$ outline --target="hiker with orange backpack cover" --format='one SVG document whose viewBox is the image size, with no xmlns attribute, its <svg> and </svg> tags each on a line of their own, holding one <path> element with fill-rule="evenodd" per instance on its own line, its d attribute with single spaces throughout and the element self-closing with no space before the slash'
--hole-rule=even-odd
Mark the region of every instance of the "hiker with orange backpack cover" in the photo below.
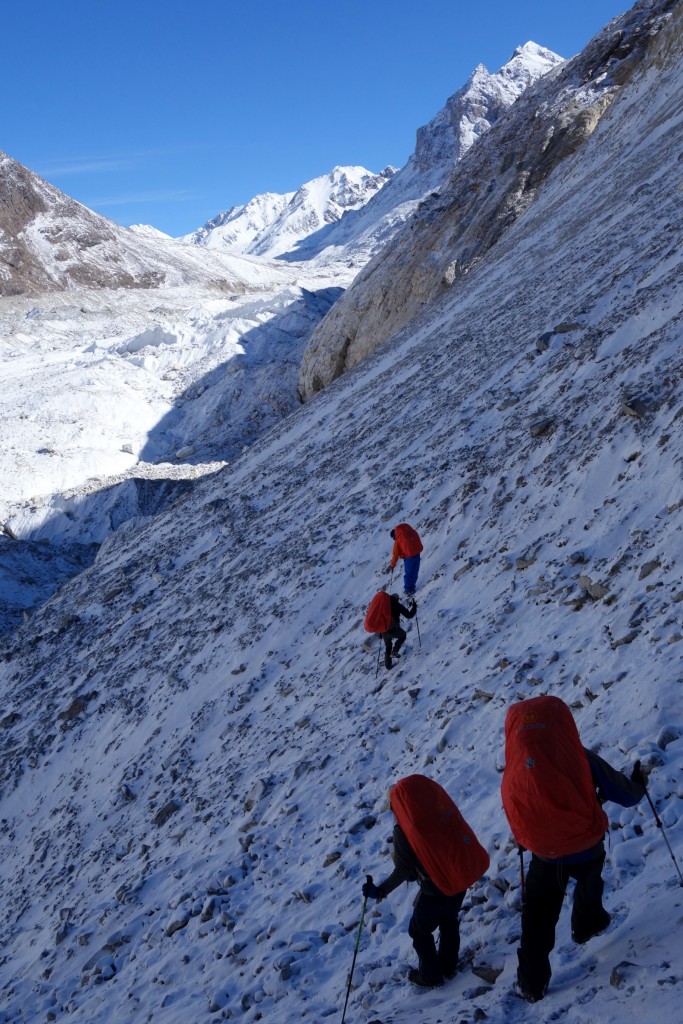
<svg viewBox="0 0 683 1024">
<path fill-rule="evenodd" d="M 423 547 L 421 540 L 416 530 L 407 523 L 400 523 L 389 532 L 394 544 L 391 561 L 386 570 L 392 573 L 399 559 L 404 559 L 404 596 L 406 603 L 410 603 L 414 598 L 420 566 L 420 557 Z"/>
<path fill-rule="evenodd" d="M 395 658 L 400 656 L 400 650 L 407 637 L 407 633 L 400 624 L 400 615 L 409 619 L 414 617 L 417 613 L 417 603 L 413 600 L 411 607 L 407 608 L 400 602 L 398 594 L 391 594 L 391 624 L 389 630 L 380 635 L 385 644 L 385 667 L 390 670 L 393 666 L 392 656 Z"/>
<path fill-rule="evenodd" d="M 555 931 L 569 878 L 575 879 L 571 924 L 572 940 L 581 945 L 607 928 L 611 919 L 602 902 L 603 889 L 602 870 L 605 859 L 603 838 L 610 825 L 601 804 L 610 800 L 627 807 L 636 805 L 645 794 L 640 765 L 635 766 L 631 779 L 582 746 L 571 711 L 561 699 L 548 695 L 522 701 L 508 708 L 505 725 L 505 766 L 502 784 L 502 803 L 513 835 L 520 848 L 530 850 L 532 855 L 524 889 L 521 938 L 518 953 L 517 993 L 529 1002 L 536 1002 L 545 996 L 551 976 L 549 956 L 555 944 Z"/>
<path fill-rule="evenodd" d="M 389 803 L 396 820 L 393 832 L 393 848 L 394 870 L 381 884 L 375 885 L 370 875 L 361 889 L 365 898 L 383 899 L 403 882 L 418 881 L 419 888 L 408 930 L 420 965 L 409 970 L 408 979 L 419 987 L 438 987 L 455 975 L 458 962 L 460 939 L 458 917 L 467 888 L 480 879 L 489 866 L 489 857 L 447 792 L 437 782 L 422 775 L 412 775 L 397 782 L 389 791 Z M 438 951 L 432 934 L 439 929 Z"/>
<path fill-rule="evenodd" d="M 364 622 L 366 632 L 378 634 L 385 644 L 385 667 L 390 670 L 393 666 L 392 655 L 398 658 L 400 649 L 407 637 L 407 632 L 400 626 L 400 615 L 413 619 L 417 612 L 417 604 L 413 601 L 412 607 L 408 609 L 400 603 L 398 594 L 388 594 L 384 591 L 379 591 L 375 595 L 369 605 Z"/>
</svg>

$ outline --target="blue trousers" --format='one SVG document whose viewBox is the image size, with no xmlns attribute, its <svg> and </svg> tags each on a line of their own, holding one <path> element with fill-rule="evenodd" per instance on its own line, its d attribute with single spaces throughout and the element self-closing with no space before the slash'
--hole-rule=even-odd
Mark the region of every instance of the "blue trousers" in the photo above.
<svg viewBox="0 0 683 1024">
<path fill-rule="evenodd" d="M 420 554 L 404 559 L 404 592 L 407 594 L 414 594 L 416 587 L 420 565 Z"/>
</svg>

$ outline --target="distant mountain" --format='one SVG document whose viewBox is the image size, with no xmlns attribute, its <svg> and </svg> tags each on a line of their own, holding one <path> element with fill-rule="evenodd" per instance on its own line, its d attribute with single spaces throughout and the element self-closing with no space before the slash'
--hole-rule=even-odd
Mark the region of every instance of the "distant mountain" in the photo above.
<svg viewBox="0 0 683 1024">
<path fill-rule="evenodd" d="M 145 288 L 207 282 L 227 293 L 246 287 L 240 265 L 225 259 L 246 256 L 295 262 L 314 261 L 326 266 L 342 264 L 345 272 L 362 267 L 411 214 L 419 202 L 447 177 L 454 164 L 531 82 L 562 61 L 560 56 L 529 42 L 495 75 L 479 65 L 467 82 L 428 125 L 418 131 L 415 153 L 400 172 L 389 166 L 377 174 L 358 166 L 338 167 L 286 194 L 260 194 L 242 206 L 234 206 L 182 239 L 172 239 L 146 224 L 126 229 L 84 207 L 4 153 L 0 152 L 0 295 L 34 294 L 79 286 Z M 253 267 L 244 273 L 247 282 L 253 279 Z"/>
<path fill-rule="evenodd" d="M 452 290 L 468 290 L 467 275 L 505 236 L 572 155 L 586 143 L 608 112 L 615 96 L 635 72 L 650 42 L 646 33 L 607 27 L 576 57 L 526 89 L 516 102 L 500 113 L 494 126 L 465 158 L 451 166 L 440 186 L 428 195 L 415 214 L 363 268 L 350 287 L 314 332 L 304 355 L 299 391 L 307 399 L 424 313 L 425 308 Z M 642 18 L 642 5 L 637 5 L 633 21 Z M 443 152 L 437 143 L 435 153 Z"/>
<path fill-rule="evenodd" d="M 220 214 L 193 233 L 183 237 L 183 241 L 227 252 L 249 254 L 272 258 L 283 254 L 320 230 L 338 222 L 348 212 L 364 206 L 390 179 L 397 172 L 390 166 L 377 175 L 361 167 L 346 167 L 336 167 L 328 174 L 320 176 L 304 184 L 296 191 L 282 194 L 268 193 L 257 195 L 245 205 L 235 206 Z"/>
<path fill-rule="evenodd" d="M 0 296 L 31 294 L 69 289 L 75 287 L 152 288 L 196 282 L 211 284 L 225 293 L 246 290 L 238 262 L 216 254 L 209 258 L 147 227 L 137 230 L 126 229 L 86 208 L 4 153 L 0 151 Z"/>
<path fill-rule="evenodd" d="M 455 93 L 437 115 L 417 132 L 415 152 L 399 172 L 389 166 L 377 176 L 359 167 L 336 167 L 330 174 L 314 179 L 296 192 L 281 195 L 269 193 L 256 196 L 245 205 L 231 208 L 182 240 L 224 251 L 282 258 L 296 263 L 313 260 L 328 265 L 342 260 L 347 266 L 362 267 L 411 215 L 421 200 L 444 182 L 466 151 L 489 129 L 530 84 L 564 61 L 559 55 L 530 41 L 515 51 L 509 61 L 494 74 L 480 64 L 462 88 Z"/>
<path fill-rule="evenodd" d="M 491 73 L 480 63 L 466 83 L 450 97 L 442 110 L 426 125 L 417 130 L 415 151 L 405 166 L 358 211 L 346 215 L 337 225 L 303 240 L 288 257 L 299 260 L 317 258 L 319 262 L 329 263 L 342 258 L 360 268 L 389 241 L 395 232 L 412 214 L 422 200 L 446 181 L 459 161 L 477 140 L 487 132 L 530 85 L 564 62 L 562 57 L 531 41 L 515 50 L 509 61 L 497 72 Z"/>
</svg>

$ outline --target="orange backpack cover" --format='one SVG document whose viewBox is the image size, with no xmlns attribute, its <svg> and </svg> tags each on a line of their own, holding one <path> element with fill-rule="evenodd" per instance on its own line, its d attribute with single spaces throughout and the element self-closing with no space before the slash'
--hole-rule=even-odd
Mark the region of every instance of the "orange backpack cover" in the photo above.
<svg viewBox="0 0 683 1024">
<path fill-rule="evenodd" d="M 380 591 L 373 598 L 368 608 L 364 623 L 364 630 L 370 633 L 385 633 L 391 628 L 391 599 L 388 593 Z"/>
<path fill-rule="evenodd" d="M 394 528 L 395 549 L 399 558 L 409 558 L 421 553 L 423 550 L 423 545 L 417 532 L 413 527 L 406 523 L 401 523 Z"/>
<path fill-rule="evenodd" d="M 543 696 L 519 702 L 508 709 L 505 725 L 505 767 L 502 784 L 502 802 L 511 829 L 517 843 L 540 857 L 554 859 L 585 851 L 599 843 L 608 828 L 608 820 L 598 801 L 588 759 L 582 745 L 571 711 L 561 699 L 551 696 Z"/>
<path fill-rule="evenodd" d="M 440 891 L 449 896 L 463 891 L 484 875 L 490 863 L 489 855 L 479 842 L 447 792 L 437 782 L 418 774 L 403 778 L 392 787 L 389 798 L 391 808 L 413 851 L 430 878 Z"/>
</svg>

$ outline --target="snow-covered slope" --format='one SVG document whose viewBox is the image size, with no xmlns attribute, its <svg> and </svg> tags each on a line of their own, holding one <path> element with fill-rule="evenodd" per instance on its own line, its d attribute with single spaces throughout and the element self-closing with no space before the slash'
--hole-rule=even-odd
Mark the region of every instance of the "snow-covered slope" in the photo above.
<svg viewBox="0 0 683 1024">
<path fill-rule="evenodd" d="M 267 193 L 256 196 L 245 205 L 234 207 L 222 213 L 182 240 L 212 249 L 233 253 L 246 253 L 271 258 L 279 256 L 294 248 L 311 235 L 337 222 L 348 212 L 364 206 L 390 179 L 395 172 L 394 168 L 388 167 L 379 174 L 374 174 L 361 167 L 335 167 L 330 173 L 311 180 L 294 192 L 282 194 Z"/>
<path fill-rule="evenodd" d="M 621 769 L 639 757 L 653 769 L 649 786 L 680 864 L 683 859 L 683 719 L 680 702 L 683 605 L 681 558 L 683 380 L 680 167 L 677 144 L 683 119 L 680 10 L 673 10 L 589 141 L 566 159 L 495 247 L 469 271 L 467 291 L 449 291 L 424 317 L 254 443 L 250 450 L 151 522 L 132 521 L 104 544 L 93 567 L 71 582 L 10 639 L 0 664 L 2 831 L 0 835 L 0 1022 L 48 1020 L 185 1023 L 189 1020 L 318 1021 L 340 1017 L 354 948 L 365 872 L 388 873 L 391 820 L 383 806 L 388 782 L 421 770 L 445 784 L 491 854 L 491 869 L 464 901 L 462 971 L 441 992 L 414 992 L 403 978 L 412 953 L 406 930 L 413 894 L 409 885 L 367 909 L 346 1019 L 413 1024 L 455 1024 L 461 1020 L 641 1023 L 644 1018 L 677 1019 L 681 988 L 683 890 L 647 804 L 627 811 L 610 805 L 606 901 L 614 922 L 585 948 L 570 944 L 567 907 L 559 926 L 552 984 L 544 1003 L 531 1009 L 510 995 L 519 929 L 519 871 L 500 804 L 504 716 L 511 701 L 547 691 L 571 703 L 583 740 Z M 418 618 L 399 668 L 375 677 L 375 651 L 363 651 L 362 619 L 390 550 L 389 528 L 402 519 L 414 523 L 425 541 Z M 664 5 L 642 2 L 640 16 Z"/>
</svg>

